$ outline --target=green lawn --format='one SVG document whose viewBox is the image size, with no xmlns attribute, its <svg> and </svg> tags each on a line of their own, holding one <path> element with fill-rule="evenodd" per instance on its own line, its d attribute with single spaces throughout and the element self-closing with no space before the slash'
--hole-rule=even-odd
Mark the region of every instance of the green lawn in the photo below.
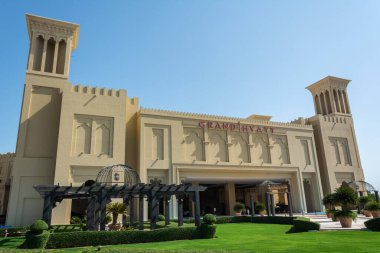
<svg viewBox="0 0 380 253">
<path fill-rule="evenodd" d="M 209 240 L 196 240 L 176 241 L 153 243 L 107 246 L 101 247 L 100 252 L 182 252 L 198 252 L 202 251 L 211 252 L 315 252 L 380 252 L 380 233 L 376 232 L 362 231 L 336 231 L 299 233 L 291 234 L 285 233 L 290 229 L 291 225 L 256 224 L 244 223 L 217 224 L 217 238 Z M 90 247 L 82 248 L 67 249 L 53 252 L 94 252 L 98 248 Z M 0 247 L 8 246 L 10 248 L 14 248 L 17 242 L 12 242 L 3 243 L 3 238 L 0 242 Z M 21 243 L 21 239 L 17 243 Z M 3 252 L 10 252 L 8 250 Z"/>
</svg>

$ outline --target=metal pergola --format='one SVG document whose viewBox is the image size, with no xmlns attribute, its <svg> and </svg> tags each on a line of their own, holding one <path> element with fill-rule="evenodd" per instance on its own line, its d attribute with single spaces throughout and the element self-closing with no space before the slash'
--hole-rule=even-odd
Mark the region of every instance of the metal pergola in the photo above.
<svg viewBox="0 0 380 253">
<path fill-rule="evenodd" d="M 169 203 L 172 196 L 175 196 L 178 203 L 178 225 L 183 226 L 183 199 L 187 196 L 193 201 L 195 212 L 195 225 L 200 226 L 200 197 L 199 192 L 204 191 L 208 188 L 204 186 L 194 186 L 190 184 L 170 185 L 161 184 L 159 180 L 151 180 L 150 184 L 138 183 L 133 185 L 123 184 L 125 185 L 116 184 L 112 185 L 108 184 L 96 183 L 90 186 L 83 185 L 81 186 L 40 185 L 34 186 L 35 190 L 40 194 L 44 201 L 42 218 L 50 227 L 51 223 L 52 209 L 64 199 L 87 199 L 87 219 L 86 224 L 87 230 L 105 230 L 106 224 L 106 205 L 111 202 L 111 198 L 122 198 L 124 203 L 130 206 L 130 225 L 135 224 L 135 200 L 138 199 L 138 230 L 144 230 L 144 199 L 148 200 L 148 206 L 150 213 L 150 229 L 155 229 L 158 218 L 159 210 L 159 202 L 163 199 L 165 211 L 165 224 L 169 224 Z"/>
</svg>

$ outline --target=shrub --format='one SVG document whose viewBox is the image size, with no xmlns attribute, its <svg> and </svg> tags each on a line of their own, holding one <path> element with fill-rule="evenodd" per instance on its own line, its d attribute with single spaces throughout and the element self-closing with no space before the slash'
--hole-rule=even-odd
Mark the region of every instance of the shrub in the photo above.
<svg viewBox="0 0 380 253">
<path fill-rule="evenodd" d="M 255 206 L 255 211 L 258 213 L 263 212 L 265 209 L 265 205 L 262 203 L 258 202 Z"/>
<path fill-rule="evenodd" d="M 371 211 L 380 211 L 380 205 L 379 203 L 375 201 L 373 201 L 369 202 L 366 206 L 366 210 Z"/>
<path fill-rule="evenodd" d="M 28 231 L 26 234 L 25 246 L 30 249 L 40 249 L 45 248 L 50 236 L 50 232 L 43 230 L 41 233 L 37 234 L 33 233 L 32 231 Z"/>
<path fill-rule="evenodd" d="M 343 211 L 349 211 L 350 209 L 350 205 L 353 205 L 357 203 L 358 198 L 355 192 L 352 188 L 348 187 L 341 187 L 337 189 L 336 190 L 332 197 L 334 204 L 339 205 L 341 205 Z"/>
<path fill-rule="evenodd" d="M 222 216 L 220 217 L 216 217 L 216 222 L 214 223 L 218 224 L 221 224 L 230 223 L 233 217 L 231 216 Z"/>
<path fill-rule="evenodd" d="M 71 216 L 70 224 L 81 224 L 82 223 L 82 219 L 81 218 L 77 216 L 73 216 L 72 218 Z"/>
<path fill-rule="evenodd" d="M 165 216 L 161 214 L 159 214 L 158 217 L 158 221 L 165 221 Z"/>
<path fill-rule="evenodd" d="M 373 218 L 375 219 L 371 219 L 365 222 L 364 223 L 366 227 L 370 230 L 375 231 L 380 231 L 380 218 Z"/>
<path fill-rule="evenodd" d="M 215 237 L 216 230 L 216 226 L 214 225 L 210 225 L 206 223 L 202 223 L 199 229 L 200 233 L 200 238 L 206 239 L 210 239 Z"/>
<path fill-rule="evenodd" d="M 216 223 L 216 219 L 215 215 L 211 214 L 206 214 L 205 216 L 204 214 L 203 221 L 203 222 L 209 225 L 214 225 L 212 224 Z"/>
<path fill-rule="evenodd" d="M 30 231 L 34 234 L 41 234 L 44 230 L 48 230 L 49 227 L 48 226 L 46 222 L 42 220 L 36 220 L 30 227 Z"/>
<path fill-rule="evenodd" d="M 201 232 L 202 230 L 195 227 L 178 227 L 174 228 L 166 228 L 149 231 L 135 231 L 131 230 L 117 231 L 89 231 L 65 233 L 55 233 L 51 234 L 46 247 L 49 248 L 61 248 L 80 247 L 89 246 L 106 245 L 127 244 L 134 243 L 157 242 L 162 241 L 183 240 L 200 238 L 201 233 L 208 234 L 205 231 Z"/>
<path fill-rule="evenodd" d="M 370 196 L 360 196 L 358 200 L 360 204 L 365 205 L 370 202 L 373 201 L 372 197 Z"/>
<path fill-rule="evenodd" d="M 349 210 L 350 211 L 348 211 L 339 210 L 334 212 L 334 216 L 335 218 L 344 217 L 349 217 L 353 219 L 354 220 L 356 220 L 357 216 L 357 213 Z"/>
<path fill-rule="evenodd" d="M 233 211 L 240 212 L 245 210 L 245 206 L 244 204 L 240 202 L 236 202 L 236 203 L 233 209 L 235 210 Z"/>
<path fill-rule="evenodd" d="M 313 222 L 303 219 L 297 218 L 293 220 L 293 231 L 296 232 L 306 232 L 312 230 L 319 230 L 320 228 L 320 224 L 318 223 Z"/>
<path fill-rule="evenodd" d="M 334 198 L 334 194 L 328 194 L 324 196 L 323 201 L 323 205 L 325 205 L 329 210 L 333 209 L 333 205 L 335 204 Z"/>
</svg>

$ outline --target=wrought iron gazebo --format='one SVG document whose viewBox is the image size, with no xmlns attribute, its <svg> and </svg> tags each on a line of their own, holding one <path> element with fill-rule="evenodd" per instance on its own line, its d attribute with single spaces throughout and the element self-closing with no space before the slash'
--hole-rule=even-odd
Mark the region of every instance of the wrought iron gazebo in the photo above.
<svg viewBox="0 0 380 253">
<path fill-rule="evenodd" d="M 64 199 L 87 199 L 87 215 L 86 226 L 88 230 L 105 230 L 106 224 L 106 205 L 111 202 L 111 198 L 122 198 L 125 205 L 129 205 L 130 211 L 130 225 L 135 224 L 135 199 L 138 199 L 138 226 L 139 230 L 144 230 L 144 200 L 148 200 L 148 205 L 150 216 L 150 228 L 155 229 L 158 218 L 159 206 L 159 201 L 164 199 L 165 211 L 165 223 L 169 225 L 169 202 L 173 194 L 178 202 L 178 226 L 183 225 L 183 200 L 187 195 L 193 201 L 195 212 L 195 225 L 200 226 L 200 203 L 199 192 L 208 189 L 204 186 L 195 186 L 185 183 L 178 185 L 167 185 L 163 184 L 157 179 L 151 180 L 149 184 L 141 183 L 137 172 L 130 167 L 125 165 L 114 165 L 102 169 L 97 175 L 96 182 L 90 185 L 84 184 L 80 186 L 38 185 L 34 186 L 35 190 L 39 193 L 44 200 L 44 205 L 42 217 L 50 226 L 51 222 L 52 209 Z"/>
<path fill-rule="evenodd" d="M 358 192 L 359 196 L 363 196 L 364 191 L 365 192 L 370 193 L 374 193 L 376 201 L 379 202 L 379 196 L 378 191 L 374 186 L 367 182 L 360 180 L 356 181 L 352 181 L 348 183 L 348 186 Z"/>
</svg>

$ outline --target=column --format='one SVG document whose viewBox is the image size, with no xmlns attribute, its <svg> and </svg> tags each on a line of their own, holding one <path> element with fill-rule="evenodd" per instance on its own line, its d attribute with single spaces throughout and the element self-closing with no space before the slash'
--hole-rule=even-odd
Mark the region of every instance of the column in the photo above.
<svg viewBox="0 0 380 253">
<path fill-rule="evenodd" d="M 197 226 L 197 227 L 201 225 L 200 212 L 200 196 L 199 191 L 196 191 L 194 194 L 194 198 L 195 202 L 194 200 L 195 214 L 195 226 Z"/>
<path fill-rule="evenodd" d="M 36 44 L 37 36 L 36 37 L 34 33 L 33 34 L 33 35 L 31 39 L 31 43 L 29 55 L 28 70 L 33 70 L 34 56 L 36 48 Z"/>
<path fill-rule="evenodd" d="M 324 115 L 324 112 L 322 104 L 323 102 L 321 98 L 321 94 L 318 95 L 319 104 L 320 108 L 319 108 L 322 115 Z"/>
<path fill-rule="evenodd" d="M 54 204 L 50 194 L 46 196 L 45 195 L 44 201 L 43 214 L 43 218 L 42 218 L 48 225 L 50 228 L 51 222 L 51 218 L 52 214 L 53 204 Z"/>
<path fill-rule="evenodd" d="M 235 203 L 236 205 L 235 187 L 234 183 L 228 183 L 226 184 L 225 185 L 225 199 L 227 215 L 232 215 L 235 213 L 234 208 Z"/>
<path fill-rule="evenodd" d="M 64 75 L 67 76 L 69 75 L 70 60 L 71 56 L 71 42 L 72 38 L 70 37 L 71 38 L 67 38 L 66 49 L 65 64 L 64 71 Z"/>
<path fill-rule="evenodd" d="M 182 226 L 183 224 L 183 197 L 181 195 L 177 195 L 178 209 L 178 226 Z"/>
<path fill-rule="evenodd" d="M 269 195 L 270 197 L 270 203 L 272 216 L 275 216 L 275 206 L 274 199 L 274 195 L 273 193 Z"/>
<path fill-rule="evenodd" d="M 145 196 L 141 195 L 139 197 L 139 217 L 138 215 L 139 223 L 138 228 L 139 230 L 143 230 L 144 228 L 144 197 Z"/>
<path fill-rule="evenodd" d="M 346 113 L 345 104 L 344 106 L 343 100 L 342 93 L 339 89 L 338 93 L 338 97 L 340 105 L 341 111 L 342 113 Z"/>
<path fill-rule="evenodd" d="M 289 216 L 292 217 L 293 215 L 293 210 L 292 203 L 291 194 L 288 190 L 288 192 L 286 192 L 287 196 L 288 206 L 289 212 Z"/>
<path fill-rule="evenodd" d="M 130 216 L 129 227 L 133 227 L 135 220 L 135 200 L 133 196 L 131 196 L 130 199 L 130 204 L 129 202 L 130 208 Z"/>
<path fill-rule="evenodd" d="M 265 194 L 266 207 L 267 215 L 269 216 L 273 215 L 271 213 L 271 205 L 270 194 L 271 193 L 267 192 Z"/>
<path fill-rule="evenodd" d="M 168 225 L 170 222 L 169 203 L 170 205 L 170 194 L 169 196 L 165 196 L 164 198 L 164 202 L 165 216 L 165 225 Z"/>
<path fill-rule="evenodd" d="M 59 40 L 60 41 L 58 38 L 55 42 L 54 54 L 53 65 L 52 73 L 55 74 L 56 72 L 57 63 L 58 55 Z"/>
<path fill-rule="evenodd" d="M 41 70 L 39 71 L 44 72 L 45 68 L 46 55 L 47 45 L 48 39 L 44 39 L 43 52 L 42 56 L 41 69 Z"/>
<path fill-rule="evenodd" d="M 250 198 L 250 204 L 251 212 L 251 216 L 254 216 L 255 214 L 254 198 L 253 192 L 251 189 L 249 194 Z"/>
</svg>

